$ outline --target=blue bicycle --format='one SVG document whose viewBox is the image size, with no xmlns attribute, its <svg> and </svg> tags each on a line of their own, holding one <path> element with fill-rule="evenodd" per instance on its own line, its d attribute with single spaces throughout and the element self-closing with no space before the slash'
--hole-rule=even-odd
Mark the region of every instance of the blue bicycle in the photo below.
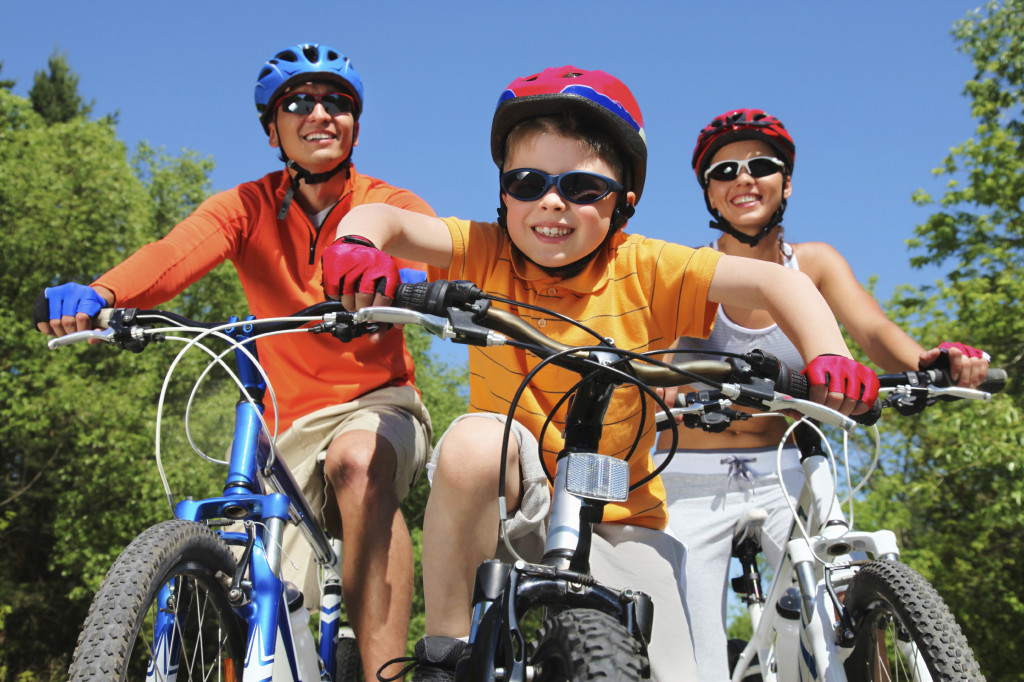
<svg viewBox="0 0 1024 682">
<path fill-rule="evenodd" d="M 274 333 L 332 333 L 343 341 L 376 330 L 373 324 L 334 323 L 336 316 L 346 319 L 340 304 L 327 301 L 284 318 L 239 321 L 236 317 L 224 325 L 202 324 L 168 312 L 121 309 L 103 310 L 97 322 L 106 329 L 74 333 L 48 341 L 51 349 L 96 338 L 125 350 L 140 352 L 153 340 L 187 340 L 185 351 L 200 347 L 233 376 L 241 394 L 235 410 L 235 428 L 223 491 L 219 497 L 175 501 L 165 478 L 163 482 L 176 517 L 146 529 L 123 551 L 106 576 L 90 607 L 70 668 L 70 680 L 179 680 L 276 681 L 355 680 L 361 670 L 355 641 L 341 619 L 340 545 L 326 534 L 275 447 L 263 417 L 268 380 L 259 365 L 254 339 Z M 315 644 L 301 592 L 280 579 L 282 533 L 287 523 L 298 524 L 325 576 L 319 623 L 319 645 Z M 227 343 L 228 349 L 218 352 L 206 345 L 215 337 Z M 236 368 L 233 372 L 223 357 L 233 353 Z"/>
</svg>

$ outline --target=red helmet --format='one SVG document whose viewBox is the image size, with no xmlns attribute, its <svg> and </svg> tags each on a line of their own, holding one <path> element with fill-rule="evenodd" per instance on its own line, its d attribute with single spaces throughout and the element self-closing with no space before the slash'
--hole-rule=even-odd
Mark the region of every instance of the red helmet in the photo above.
<svg viewBox="0 0 1024 682">
<path fill-rule="evenodd" d="M 646 139 L 641 112 L 631 92 L 623 82 L 605 72 L 597 70 L 588 71 L 571 66 L 549 68 L 537 74 L 516 79 L 506 87 L 499 99 L 492 122 L 491 135 L 492 158 L 500 167 L 504 159 L 506 138 L 510 130 L 518 123 L 532 117 L 570 112 L 588 115 L 597 119 L 605 132 L 615 140 L 627 165 L 623 186 L 635 193 L 638 202 L 642 192 L 646 173 L 647 151 Z"/>
<path fill-rule="evenodd" d="M 705 188 L 704 173 L 718 150 L 725 145 L 737 141 L 752 139 L 760 139 L 772 146 L 782 161 L 787 164 L 786 174 L 792 174 L 795 157 L 795 143 L 780 120 L 758 109 L 738 109 L 729 111 L 716 117 L 701 130 L 692 157 L 692 166 L 696 172 L 699 183 Z"/>
</svg>

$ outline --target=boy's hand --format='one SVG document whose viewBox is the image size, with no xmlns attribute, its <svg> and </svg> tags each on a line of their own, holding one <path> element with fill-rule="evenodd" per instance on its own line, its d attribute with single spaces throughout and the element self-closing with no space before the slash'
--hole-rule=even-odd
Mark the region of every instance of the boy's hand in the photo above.
<svg viewBox="0 0 1024 682">
<path fill-rule="evenodd" d="M 46 302 L 44 315 L 48 313 L 48 320 L 41 320 L 39 314 L 34 314 L 37 329 L 46 335 L 61 336 L 74 332 L 94 329 L 93 317 L 104 307 L 108 305 L 107 301 L 92 287 L 71 282 L 58 286 L 44 289 L 40 297 Z M 39 307 L 41 302 L 36 302 Z"/>
<path fill-rule="evenodd" d="M 378 249 L 367 239 L 353 235 L 348 235 L 335 242 L 326 249 L 322 258 L 324 292 L 327 297 L 341 301 L 346 310 L 353 311 L 373 305 L 390 305 L 401 278 L 397 265 L 391 257 Z"/>
<path fill-rule="evenodd" d="M 835 355 L 822 355 L 813 359 L 801 373 L 808 379 L 810 399 L 847 415 L 863 413 L 871 408 L 878 396 L 879 382 L 876 374 L 869 368 L 849 358 Z"/>
<path fill-rule="evenodd" d="M 977 386 L 985 380 L 989 367 L 989 355 L 983 351 L 958 342 L 943 342 L 938 347 L 925 352 L 921 356 L 919 362 L 919 370 L 931 369 L 945 352 L 948 362 L 949 373 L 953 380 L 958 386 L 972 388 Z"/>
</svg>

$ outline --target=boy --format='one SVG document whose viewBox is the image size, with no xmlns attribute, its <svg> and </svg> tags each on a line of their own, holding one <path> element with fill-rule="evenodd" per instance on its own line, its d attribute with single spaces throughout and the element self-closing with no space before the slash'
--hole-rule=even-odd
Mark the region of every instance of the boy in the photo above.
<svg viewBox="0 0 1024 682">
<path fill-rule="evenodd" d="M 489 293 L 557 310 L 614 339 L 618 347 L 640 352 L 668 347 L 680 334 L 708 336 L 719 303 L 770 309 L 810 363 L 807 372 L 818 400 L 847 413 L 866 409 L 878 394 L 875 376 L 852 360 L 829 309 L 808 278 L 771 264 L 762 264 L 621 233 L 643 191 L 647 151 L 640 111 L 627 86 L 605 72 L 563 67 L 515 80 L 501 95 L 492 124 L 491 153 L 502 174 L 498 224 L 425 217 L 381 205 L 355 208 L 339 225 L 338 240 L 324 254 L 325 292 L 353 308 L 389 301 L 397 276 L 388 254 L 427 262 L 431 279 L 468 279 Z M 470 413 L 455 420 L 434 451 L 432 488 L 425 515 L 423 557 L 427 636 L 417 644 L 417 679 L 450 679 L 469 632 L 471 598 L 476 566 L 494 556 L 498 537 L 496 491 L 502 431 L 509 400 L 522 377 L 538 360 L 507 346 L 496 348 L 470 348 Z M 654 598 L 654 632 L 649 651 L 655 680 L 697 679 L 687 622 L 675 580 L 682 547 L 662 531 L 667 521 L 662 482 L 656 478 L 621 504 L 607 504 L 593 541 L 592 573 L 603 584 L 641 589 Z M 538 559 L 542 548 L 550 492 L 537 458 L 544 456 L 550 471 L 561 445 L 557 418 L 540 449 L 536 437 L 555 402 L 572 385 L 567 375 L 540 373 L 521 399 L 512 429 L 516 439 L 508 453 L 509 471 L 506 494 L 515 515 L 507 529 L 528 560 Z M 606 418 L 602 454 L 625 453 L 639 428 L 635 392 L 627 390 L 615 398 Z M 523 309 L 522 316 L 564 344 L 592 343 L 592 337 L 559 320 L 540 318 Z M 630 459 L 633 481 L 654 470 L 649 456 Z M 648 452 L 655 435 L 649 428 L 636 451 Z M 390 283 L 382 295 L 373 293 L 379 279 Z"/>
</svg>

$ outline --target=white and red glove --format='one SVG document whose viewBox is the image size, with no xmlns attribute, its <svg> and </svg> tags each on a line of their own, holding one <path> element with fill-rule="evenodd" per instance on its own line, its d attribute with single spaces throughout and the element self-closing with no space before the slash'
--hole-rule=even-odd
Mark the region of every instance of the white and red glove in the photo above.
<svg viewBox="0 0 1024 682">
<path fill-rule="evenodd" d="M 836 355 L 822 355 L 813 359 L 801 372 L 807 378 L 811 395 L 820 394 L 820 390 L 815 392 L 815 387 L 823 387 L 827 393 L 840 393 L 844 396 L 843 404 L 848 406 L 849 414 L 856 407 L 855 403 L 859 402 L 870 408 L 878 397 L 879 382 L 876 374 L 869 368 L 849 358 Z M 837 401 L 822 400 L 825 404 L 843 411 L 840 404 L 829 404 Z"/>
<path fill-rule="evenodd" d="M 400 274 L 396 263 L 391 256 L 376 248 L 370 240 L 354 235 L 346 235 L 335 242 L 326 249 L 322 258 L 324 293 L 329 298 L 340 299 L 350 311 L 357 294 L 364 294 L 372 298 L 376 293 L 392 299 L 400 280 Z"/>
<path fill-rule="evenodd" d="M 959 342 L 943 342 L 936 348 L 923 353 L 919 362 L 919 369 L 924 370 L 935 368 L 948 370 L 950 376 L 957 385 L 964 387 L 975 387 L 985 380 L 989 367 L 990 356 L 986 352 Z"/>
</svg>

